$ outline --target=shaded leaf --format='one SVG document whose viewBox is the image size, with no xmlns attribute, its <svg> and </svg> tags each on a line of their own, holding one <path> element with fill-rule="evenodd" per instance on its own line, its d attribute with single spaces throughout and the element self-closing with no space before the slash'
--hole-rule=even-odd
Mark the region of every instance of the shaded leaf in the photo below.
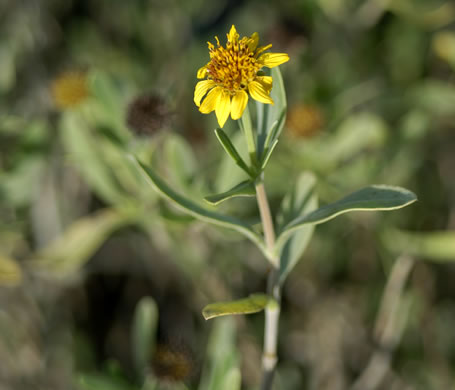
<svg viewBox="0 0 455 390">
<path fill-rule="evenodd" d="M 59 237 L 48 246 L 39 251 L 31 260 L 31 264 L 36 270 L 61 276 L 66 276 L 73 272 L 77 271 L 80 267 L 88 261 L 113 231 L 129 223 L 133 220 L 132 215 L 122 212 L 110 209 L 106 209 L 98 212 L 96 215 L 79 219 L 75 222 Z"/>
<path fill-rule="evenodd" d="M 226 302 L 219 302 L 210 304 L 206 306 L 203 310 L 203 315 L 206 320 L 217 317 L 226 315 L 249 314 L 256 313 L 263 310 L 266 306 L 268 302 L 268 296 L 264 294 L 253 294 L 248 297 L 238 300 Z"/>
<path fill-rule="evenodd" d="M 235 186 L 227 191 L 217 194 L 207 196 L 203 199 L 213 205 L 217 205 L 222 202 L 228 199 L 235 197 L 246 196 L 246 197 L 255 196 L 256 193 L 254 184 L 248 180 L 240 183 Z"/>
</svg>

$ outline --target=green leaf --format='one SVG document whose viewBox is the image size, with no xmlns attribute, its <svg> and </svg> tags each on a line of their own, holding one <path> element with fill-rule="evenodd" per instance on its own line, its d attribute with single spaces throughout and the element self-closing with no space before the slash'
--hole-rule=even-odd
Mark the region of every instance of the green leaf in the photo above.
<svg viewBox="0 0 455 390">
<path fill-rule="evenodd" d="M 414 232 L 396 229 L 390 229 L 385 232 L 382 237 L 385 246 L 390 250 L 399 254 L 404 253 L 413 256 L 426 259 L 431 261 L 442 262 L 450 262 L 455 261 L 455 231 Z"/>
<path fill-rule="evenodd" d="M 355 211 L 370 211 L 393 210 L 401 208 L 413 203 L 417 200 L 416 195 L 410 191 L 402 188 L 383 185 L 373 185 L 357 191 L 343 198 L 338 201 L 324 206 L 308 214 L 296 218 L 287 224 L 282 230 L 277 240 L 276 246 L 278 249 L 282 247 L 290 233 L 308 224 L 318 224 L 326 222 L 344 213 Z"/>
<path fill-rule="evenodd" d="M 68 153 L 71 160 L 74 160 L 74 164 L 85 179 L 95 192 L 105 200 L 110 203 L 118 203 L 125 199 L 122 189 L 106 161 L 101 145 L 96 136 L 91 132 L 82 118 L 75 113 L 69 111 L 64 114 L 61 124 L 61 132 L 65 148 Z"/>
<path fill-rule="evenodd" d="M 255 196 L 256 193 L 254 184 L 250 180 L 246 180 L 236 185 L 232 188 L 227 191 L 217 194 L 207 196 L 203 199 L 213 205 L 217 205 L 222 202 L 228 199 L 235 197 L 241 197 L 239 196 L 248 197 Z"/>
<path fill-rule="evenodd" d="M 196 159 L 192 150 L 185 139 L 177 135 L 173 134 L 166 137 L 164 147 L 166 161 L 169 167 L 169 172 L 173 177 L 175 182 L 183 188 L 187 188 L 189 184 L 195 175 L 197 170 L 197 166 Z"/>
<path fill-rule="evenodd" d="M 241 373 L 239 368 L 237 367 L 232 367 L 227 373 L 224 380 L 223 384 L 220 390 L 240 390 L 241 388 Z"/>
<path fill-rule="evenodd" d="M 236 345 L 236 327 L 232 317 L 224 317 L 214 322 L 214 326 L 209 339 L 205 363 L 202 372 L 200 384 L 197 390 L 215 390 L 224 389 L 225 383 L 236 379 L 232 377 L 232 372 L 239 369 L 239 360 Z"/>
<path fill-rule="evenodd" d="M 68 276 L 72 273 L 78 271 L 80 267 L 88 261 L 108 237 L 112 232 L 133 221 L 135 216 L 132 214 L 111 209 L 107 209 L 98 212 L 96 215 L 82 218 L 73 223 L 65 232 L 48 246 L 39 251 L 36 255 L 32 257 L 30 263 L 37 271 L 41 271 L 46 275 L 52 274 L 63 277 Z"/>
<path fill-rule="evenodd" d="M 154 300 L 150 297 L 144 297 L 137 303 L 134 317 L 132 337 L 133 350 L 133 354 L 135 361 L 136 369 L 139 375 L 143 377 L 150 363 L 150 360 L 155 348 L 156 333 L 158 322 L 158 308 Z"/>
<path fill-rule="evenodd" d="M 217 128 L 215 131 L 216 136 L 219 141 L 228 155 L 232 158 L 237 165 L 249 175 L 251 175 L 248 167 L 225 132 L 221 129 Z"/>
<path fill-rule="evenodd" d="M 200 220 L 234 230 L 244 235 L 257 245 L 260 250 L 266 255 L 268 252 L 261 237 L 254 231 L 250 225 L 236 218 L 218 213 L 212 211 L 204 208 L 185 197 L 177 193 L 172 189 L 149 167 L 143 165 L 140 161 L 136 160 L 137 164 L 149 180 L 149 182 L 156 191 L 166 198 L 172 201 L 178 208 Z"/>
<path fill-rule="evenodd" d="M 286 112 L 287 104 L 285 90 L 283 81 L 279 67 L 271 68 L 271 75 L 273 79 L 273 86 L 271 96 L 275 104 L 273 105 L 257 102 L 257 116 L 258 120 L 257 127 L 257 152 L 259 161 L 264 162 L 265 151 L 273 145 L 280 135 L 284 126 L 286 118 Z"/>
<path fill-rule="evenodd" d="M 203 310 L 202 314 L 206 320 L 217 317 L 222 316 L 228 315 L 249 314 L 256 313 L 262 311 L 266 306 L 268 302 L 268 296 L 264 294 L 253 294 L 248 297 L 238 300 L 226 302 L 219 302 L 210 304 L 206 306 Z"/>
<path fill-rule="evenodd" d="M 315 191 L 316 179 L 312 173 L 305 172 L 300 175 L 292 192 L 288 193 L 284 199 L 278 217 L 279 226 L 284 226 L 296 217 L 305 215 L 315 210 L 318 203 Z M 289 235 L 287 241 L 282 245 L 280 256 L 280 281 L 282 284 L 289 273 L 295 266 L 305 250 L 312 236 L 314 229 L 314 225 L 308 224 Z"/>
<path fill-rule="evenodd" d="M 80 387 L 84 390 L 138 390 L 137 388 L 130 384 L 122 378 L 112 377 L 108 375 L 104 374 L 83 374 L 79 376 L 79 383 Z"/>
<path fill-rule="evenodd" d="M 20 284 L 23 278 L 22 271 L 20 267 L 17 262 L 13 259 L 0 254 L 0 287 L 8 286 L 12 287 Z"/>
</svg>

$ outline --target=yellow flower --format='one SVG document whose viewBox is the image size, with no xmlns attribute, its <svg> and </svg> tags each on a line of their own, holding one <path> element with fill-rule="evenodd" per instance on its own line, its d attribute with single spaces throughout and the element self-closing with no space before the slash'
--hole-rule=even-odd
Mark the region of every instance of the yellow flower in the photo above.
<svg viewBox="0 0 455 390">
<path fill-rule="evenodd" d="M 210 61 L 204 66 L 198 70 L 197 75 L 199 79 L 207 78 L 197 83 L 194 94 L 194 101 L 201 113 L 208 114 L 214 110 L 220 127 L 223 127 L 230 113 L 232 119 L 237 120 L 242 116 L 248 102 L 248 95 L 260 102 L 268 104 L 274 104 L 270 94 L 272 87 L 272 77 L 257 74 L 264 67 L 272 68 L 289 61 L 289 56 L 284 53 L 263 53 L 273 45 L 258 47 L 259 36 L 256 32 L 249 37 L 244 37 L 239 40 L 239 36 L 233 24 L 227 36 L 226 48 L 220 45 L 218 37 L 214 37 L 218 43 L 216 48 L 212 43 L 208 42 Z"/>
<path fill-rule="evenodd" d="M 73 107 L 85 100 L 89 95 L 89 91 L 87 83 L 87 77 L 85 72 L 77 71 L 70 71 L 64 73 L 52 82 L 51 91 L 56 106 L 62 109 Z"/>
</svg>

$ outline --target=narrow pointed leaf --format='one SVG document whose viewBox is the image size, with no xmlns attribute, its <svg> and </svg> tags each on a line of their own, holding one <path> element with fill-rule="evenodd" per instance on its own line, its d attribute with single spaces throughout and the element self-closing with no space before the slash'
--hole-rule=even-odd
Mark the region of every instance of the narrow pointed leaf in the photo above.
<svg viewBox="0 0 455 390">
<path fill-rule="evenodd" d="M 195 203 L 189 199 L 171 189 L 151 168 L 143 164 L 139 161 L 135 160 L 147 179 L 154 189 L 164 197 L 173 202 L 178 208 L 200 220 L 234 230 L 244 235 L 257 245 L 266 255 L 267 251 L 261 237 L 254 231 L 250 225 L 236 218 L 211 211 Z"/>
<path fill-rule="evenodd" d="M 250 197 L 256 195 L 254 184 L 249 180 L 242 182 L 225 192 L 217 194 L 206 196 L 204 200 L 213 205 L 217 205 L 226 200 L 235 197 L 239 197 L 241 196 L 246 197 Z"/>
<path fill-rule="evenodd" d="M 307 214 L 313 211 L 317 208 L 317 196 L 315 192 L 316 178 L 311 172 L 304 172 L 297 180 L 294 190 L 287 194 L 283 201 L 278 219 L 280 226 L 284 226 L 296 217 Z M 305 250 L 310 240 L 314 230 L 314 225 L 309 224 L 293 232 L 289 237 L 282 247 L 280 255 L 280 282 L 283 283 L 289 273 L 295 266 Z"/>
<path fill-rule="evenodd" d="M 324 206 L 308 214 L 296 218 L 286 225 L 281 232 L 277 241 L 277 248 L 281 248 L 290 233 L 308 224 L 320 224 L 330 220 L 344 213 L 355 211 L 379 211 L 399 209 L 415 202 L 417 198 L 413 192 L 402 188 L 382 185 L 373 185 L 357 191 L 343 198 L 338 201 Z"/>
<path fill-rule="evenodd" d="M 217 138 L 227 153 L 241 169 L 245 171 L 250 176 L 250 171 L 248 167 L 226 134 L 222 129 L 215 129 L 215 134 Z"/>
<path fill-rule="evenodd" d="M 287 103 L 284 85 L 279 67 L 271 68 L 271 75 L 273 79 L 273 87 L 271 92 L 271 96 L 274 101 L 275 105 L 264 104 L 257 102 L 258 131 L 257 138 L 257 151 L 260 162 L 264 160 L 263 156 L 266 149 L 272 145 L 279 136 L 285 124 Z M 271 131 L 274 133 L 270 135 Z"/>
<path fill-rule="evenodd" d="M 256 313 L 262 311 L 266 306 L 268 302 L 268 296 L 264 294 L 253 294 L 248 297 L 243 299 L 233 301 L 225 302 L 219 302 L 210 304 L 206 306 L 203 310 L 202 314 L 206 320 L 217 317 L 222 316 L 228 315 L 249 314 Z"/>
<path fill-rule="evenodd" d="M 275 148 L 278 143 L 278 140 L 275 140 L 273 144 L 264 151 L 264 153 L 263 160 L 261 165 L 261 169 L 264 170 Z"/>
</svg>

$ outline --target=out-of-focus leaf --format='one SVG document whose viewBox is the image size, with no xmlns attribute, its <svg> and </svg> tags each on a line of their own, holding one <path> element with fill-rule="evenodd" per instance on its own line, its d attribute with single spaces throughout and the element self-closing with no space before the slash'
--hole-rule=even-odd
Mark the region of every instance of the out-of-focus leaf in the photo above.
<svg viewBox="0 0 455 390">
<path fill-rule="evenodd" d="M 45 275 L 52 275 L 64 277 L 80 269 L 93 255 L 108 237 L 116 230 L 132 221 L 135 217 L 128 212 L 122 212 L 110 209 L 106 209 L 98 212 L 96 215 L 82 218 L 73 223 L 59 238 L 33 256 L 30 263 L 37 271 L 41 271 Z"/>
<path fill-rule="evenodd" d="M 0 41 L 0 70 L 1 68 L 0 77 L 0 93 L 4 93 L 9 91 L 15 85 L 16 77 L 16 68 L 14 52 L 10 46 L 8 40 L 3 40 L 3 42 Z"/>
<path fill-rule="evenodd" d="M 79 376 L 79 387 L 84 390 L 138 390 L 138 388 L 130 384 L 124 380 L 116 377 L 112 377 L 108 375 L 98 374 L 83 374 Z"/>
<path fill-rule="evenodd" d="M 193 151 L 186 141 L 181 137 L 175 134 L 166 138 L 164 147 L 166 163 L 170 166 L 168 170 L 177 184 L 186 189 L 195 175 L 197 170 L 197 163 Z"/>
<path fill-rule="evenodd" d="M 389 229 L 383 235 L 383 241 L 388 249 L 399 254 L 403 253 L 432 261 L 443 262 L 450 262 L 455 261 L 455 231 L 414 232 L 395 229 Z"/>
<path fill-rule="evenodd" d="M 435 34 L 433 38 L 432 45 L 433 49 L 438 56 L 442 59 L 448 62 L 453 68 L 455 71 L 455 33 L 446 31 L 440 32 Z"/>
<path fill-rule="evenodd" d="M 20 267 L 15 260 L 6 256 L 0 254 L 0 286 L 11 286 L 11 287 L 19 285 L 22 281 L 23 275 Z"/>
<path fill-rule="evenodd" d="M 308 224 L 318 224 L 326 222 L 344 213 L 355 211 L 382 211 L 399 209 L 415 202 L 417 199 L 416 195 L 412 192 L 403 188 L 383 185 L 373 185 L 357 191 L 333 203 L 324 206 L 308 214 L 296 218 L 287 224 L 281 231 L 277 240 L 277 248 L 281 248 L 290 233 Z"/>
<path fill-rule="evenodd" d="M 136 307 L 133 325 L 132 339 L 133 349 L 133 355 L 135 359 L 136 368 L 138 373 L 141 377 L 146 373 L 146 370 L 150 363 L 150 359 L 155 349 L 155 342 L 158 319 L 158 308 L 152 297 L 144 297 L 138 303 Z"/>
<path fill-rule="evenodd" d="M 286 113 L 287 103 L 284 85 L 279 67 L 271 68 L 271 75 L 273 79 L 273 87 L 270 96 L 274 101 L 275 105 L 265 104 L 258 102 L 256 103 L 257 109 L 257 153 L 259 161 L 264 162 L 264 157 L 273 145 L 280 135 L 284 126 L 286 119 Z"/>
<path fill-rule="evenodd" d="M 451 84 L 447 82 L 434 79 L 427 79 L 410 90 L 411 101 L 417 106 L 426 110 L 430 113 L 437 116 L 444 116 L 453 115 L 455 112 L 455 85 Z"/>
<path fill-rule="evenodd" d="M 114 204 L 124 200 L 124 195 L 118 182 L 114 176 L 105 160 L 104 154 L 95 136 L 91 134 L 85 122 L 75 113 L 66 111 L 61 124 L 62 135 L 66 150 L 69 152 L 69 158 L 74 161 L 78 169 L 97 194 L 107 201 Z"/>
<path fill-rule="evenodd" d="M 232 188 L 222 193 L 207 196 L 203 199 L 213 205 L 217 205 L 222 202 L 228 199 L 235 197 L 242 197 L 240 196 L 247 197 L 253 196 L 256 194 L 254 185 L 251 181 L 247 180 L 242 182 L 238 184 Z"/>
<path fill-rule="evenodd" d="M 185 212 L 203 221 L 207 222 L 234 230 L 244 235 L 257 245 L 266 255 L 267 252 L 263 240 L 248 224 L 236 218 L 214 212 L 204 208 L 185 197 L 177 193 L 166 184 L 151 168 L 144 165 L 140 162 L 136 160 L 140 169 L 142 169 L 145 175 L 149 178 L 149 182 L 156 191 L 166 198 L 170 200 L 179 208 Z"/>
<path fill-rule="evenodd" d="M 203 308 L 203 315 L 206 320 L 217 317 L 222 316 L 228 315 L 249 314 L 256 313 L 262 311 L 266 306 L 268 302 L 268 296 L 264 294 L 253 294 L 248 297 L 238 300 L 226 302 L 219 302 L 210 304 Z"/>
<path fill-rule="evenodd" d="M 97 125 L 103 127 L 108 131 L 113 132 L 113 137 L 124 144 L 131 137 L 124 124 L 125 92 L 120 84 L 111 76 L 98 70 L 94 72 L 90 72 L 88 76 L 88 82 L 91 93 L 94 99 L 90 103 L 88 108 Z"/>
<path fill-rule="evenodd" d="M 315 192 L 316 179 L 314 175 L 309 172 L 305 172 L 300 175 L 296 182 L 295 188 L 289 193 L 284 198 L 278 218 L 279 226 L 284 226 L 296 217 L 305 215 L 313 211 L 317 208 L 318 201 Z M 310 240 L 314 230 L 314 225 L 310 224 L 305 226 L 291 234 L 288 239 L 283 245 L 280 256 L 280 282 L 282 283 L 301 257 L 307 246 Z"/>
<path fill-rule="evenodd" d="M 236 338 L 235 323 L 231 317 L 224 317 L 214 322 L 214 326 L 209 339 L 206 361 L 201 377 L 201 381 L 198 390 L 214 390 L 225 389 L 225 384 L 230 376 L 233 383 L 236 378 L 231 378 L 237 374 L 232 374 L 232 370 L 236 370 L 239 366 L 239 362 L 236 345 Z"/>
<path fill-rule="evenodd" d="M 221 387 L 220 390 L 240 390 L 241 388 L 241 373 L 239 368 L 237 367 L 232 367 L 227 373 L 225 377 L 224 382 Z"/>
</svg>

